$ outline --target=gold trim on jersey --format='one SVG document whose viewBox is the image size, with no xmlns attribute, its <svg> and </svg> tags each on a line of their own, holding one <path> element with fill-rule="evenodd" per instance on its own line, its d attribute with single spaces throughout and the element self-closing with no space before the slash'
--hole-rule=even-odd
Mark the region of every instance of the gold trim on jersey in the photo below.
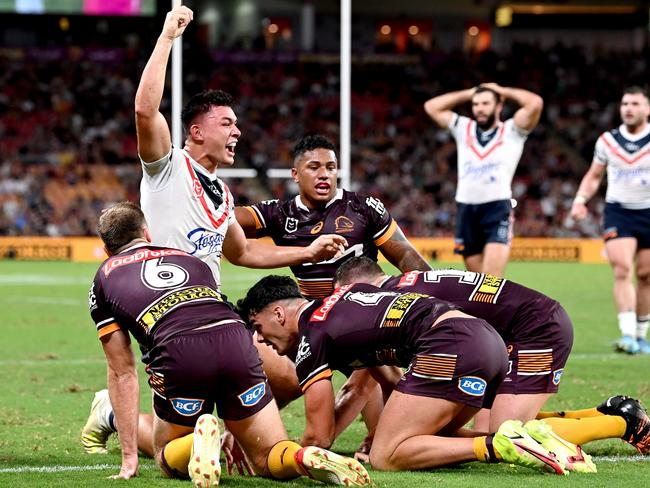
<svg viewBox="0 0 650 488">
<path fill-rule="evenodd" d="M 486 303 L 496 303 L 498 296 L 506 281 L 504 278 L 503 278 L 488 274 L 481 275 L 481 279 L 468 298 L 471 301 Z"/>
<path fill-rule="evenodd" d="M 455 373 L 457 359 L 457 355 L 453 354 L 434 354 L 430 355 L 417 355 L 413 364 L 412 371 L 412 375 L 418 377 L 439 380 L 452 380 Z"/>
<path fill-rule="evenodd" d="M 253 217 L 255 222 L 255 226 L 256 230 L 263 228 L 263 226 L 254 208 L 250 206 L 244 206 L 243 208 L 247 210 L 251 213 Z"/>
<path fill-rule="evenodd" d="M 337 234 L 342 233 L 348 233 L 354 231 L 354 222 L 346 216 L 340 216 L 335 219 L 335 231 Z"/>
<path fill-rule="evenodd" d="M 419 298 L 428 296 L 427 295 L 416 293 L 407 293 L 397 297 L 390 306 L 386 312 L 381 322 L 380 328 L 391 327 L 399 327 L 405 315 L 411 307 Z"/>
<path fill-rule="evenodd" d="M 157 321 L 169 312 L 179 306 L 190 302 L 212 300 L 223 302 L 220 293 L 211 288 L 206 286 L 195 286 L 174 291 L 165 295 L 149 306 L 148 310 L 143 311 L 138 320 L 139 324 L 147 330 L 152 328 L 156 325 Z"/>
<path fill-rule="evenodd" d="M 98 337 L 101 338 L 116 331 L 121 329 L 121 328 L 117 322 L 114 322 L 109 325 L 101 328 L 98 332 Z"/>
<path fill-rule="evenodd" d="M 397 222 L 393 219 L 385 232 L 374 240 L 374 243 L 378 248 L 386 242 L 394 235 L 398 228 Z"/>
<path fill-rule="evenodd" d="M 312 385 L 316 382 L 322 379 L 326 379 L 332 377 L 333 373 L 331 369 L 328 368 L 313 377 L 308 380 L 301 388 L 303 392 L 303 393 Z"/>
<path fill-rule="evenodd" d="M 518 350 L 518 357 L 517 374 L 525 376 L 540 375 L 550 374 L 552 369 L 553 357 L 553 349 L 543 349 L 539 350 Z"/>
<path fill-rule="evenodd" d="M 298 284 L 301 294 L 308 298 L 315 299 L 322 298 L 331 295 L 334 289 L 333 279 L 311 280 L 302 280 L 298 278 L 296 280 Z"/>
</svg>

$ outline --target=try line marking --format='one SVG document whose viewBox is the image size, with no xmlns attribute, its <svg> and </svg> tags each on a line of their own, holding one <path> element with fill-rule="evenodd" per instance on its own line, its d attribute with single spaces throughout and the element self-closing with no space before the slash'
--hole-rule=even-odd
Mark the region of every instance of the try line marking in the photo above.
<svg viewBox="0 0 650 488">
<path fill-rule="evenodd" d="M 10 468 L 0 468 L 0 474 L 35 473 L 49 473 L 72 472 L 97 471 L 108 470 L 119 470 L 120 466 L 116 464 L 101 464 L 97 465 L 77 466 L 58 465 L 48 466 L 22 466 Z M 641 455 L 636 455 L 628 456 L 622 455 L 620 456 L 594 456 L 593 459 L 598 462 L 604 462 L 608 463 L 619 462 L 634 462 L 647 461 L 649 457 Z M 141 464 L 138 469 L 145 470 L 158 469 L 154 464 Z"/>
</svg>

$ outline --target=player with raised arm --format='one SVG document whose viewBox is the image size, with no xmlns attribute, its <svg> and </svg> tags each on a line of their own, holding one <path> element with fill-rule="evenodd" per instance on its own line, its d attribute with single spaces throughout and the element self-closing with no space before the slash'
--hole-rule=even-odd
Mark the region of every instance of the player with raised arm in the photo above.
<svg viewBox="0 0 650 488">
<path fill-rule="evenodd" d="M 307 262 L 318 262 L 339 256 L 344 250 L 345 238 L 337 235 L 321 235 L 306 247 L 279 247 L 248 239 L 235 218 L 233 197 L 226 185 L 217 176 L 218 167 L 234 163 L 236 145 L 241 135 L 230 95 L 220 91 L 204 91 L 192 97 L 183 109 L 182 118 L 186 133 L 185 146 L 181 148 L 172 145 L 169 127 L 160 109 L 165 83 L 167 65 L 173 41 L 181 36 L 193 18 L 193 12 L 184 5 L 173 9 L 167 14 L 161 33 L 142 74 L 135 98 L 135 115 L 139 156 L 143 170 L 141 185 L 141 206 L 150 226 L 153 242 L 157 245 L 178 248 L 200 258 L 210 266 L 218 288 L 221 284 L 220 267 L 222 253 L 233 264 L 258 268 L 282 267 Z M 106 439 L 110 433 L 98 427 L 94 412 L 111 408 L 106 392 L 102 390 L 95 398 L 88 421 L 82 432 L 81 441 L 86 452 L 106 452 Z M 273 391 L 281 391 L 296 380 L 291 363 L 279 357 L 270 349 L 256 342 Z M 143 415 L 139 439 L 141 451 L 151 455 L 151 417 Z"/>
<path fill-rule="evenodd" d="M 276 479 L 289 479 L 304 475 L 328 483 L 362 486 L 370 482 L 367 472 L 358 462 L 315 447 L 302 447 L 288 440 L 251 336 L 238 316 L 220 294 L 212 272 L 204 262 L 184 251 L 152 245 L 144 214 L 135 204 L 124 201 L 102 212 L 97 228 L 109 257 L 97 271 L 89 295 L 89 307 L 108 362 L 108 387 L 114 411 L 104 422 L 116 424 L 122 450 L 122 464 L 119 474 L 113 477 L 127 479 L 137 475 L 139 385 L 130 336 L 138 341 L 154 395 L 153 452 L 157 463 L 166 476 L 183 478 L 189 476 L 197 487 L 217 486 L 220 478 L 220 439 L 218 421 L 212 414 L 214 408 L 245 451 L 256 474 Z"/>
<path fill-rule="evenodd" d="M 426 294 L 452 303 L 467 313 L 487 321 L 499 333 L 506 344 L 509 358 L 508 373 L 499 387 L 490 412 L 489 432 L 494 432 L 505 420 L 516 419 L 525 422 L 536 417 L 549 396 L 557 392 L 573 340 L 573 327 L 570 319 L 560 303 L 541 293 L 506 279 L 479 273 L 449 269 L 407 273 L 399 276 L 387 276 L 376 263 L 363 257 L 350 259 L 336 271 L 336 282 L 339 286 L 354 283 L 368 283 L 388 290 Z M 645 454 L 650 451 L 650 420 L 638 400 L 625 397 L 620 401 L 605 403 L 595 409 L 572 411 L 555 414 L 546 412 L 541 415 L 558 435 L 576 444 L 607 438 L 622 438 Z"/>
<path fill-rule="evenodd" d="M 650 125 L 647 120 L 650 113 L 650 102 L 647 92 L 639 87 L 630 87 L 624 91 L 620 106 L 620 115 L 623 122 L 618 128 L 602 133 L 596 143 L 592 164 L 580 183 L 570 214 L 576 219 L 584 219 L 588 211 L 586 204 L 597 192 L 605 172 L 607 173 L 607 186 L 603 236 L 608 259 L 614 274 L 613 291 L 621 337 L 616 343 L 616 350 L 630 354 L 650 354 L 650 346 L 646 340 L 650 318 Z M 632 281 L 635 274 L 636 286 Z"/>
<path fill-rule="evenodd" d="M 513 219 L 511 183 L 528 135 L 538 123 L 543 106 L 543 100 L 537 95 L 526 90 L 501 86 L 495 83 L 486 83 L 474 88 L 443 94 L 430 99 L 424 105 L 425 111 L 439 127 L 449 130 L 457 145 L 457 159 L 458 179 L 456 195 L 457 209 L 455 239 L 455 253 L 462 254 L 467 270 L 488 273 L 497 276 L 503 276 L 510 252 Z M 500 120 L 504 100 L 511 100 L 521 106 L 512 117 L 504 122 Z M 454 107 L 471 101 L 473 119 L 454 113 Z"/>
</svg>

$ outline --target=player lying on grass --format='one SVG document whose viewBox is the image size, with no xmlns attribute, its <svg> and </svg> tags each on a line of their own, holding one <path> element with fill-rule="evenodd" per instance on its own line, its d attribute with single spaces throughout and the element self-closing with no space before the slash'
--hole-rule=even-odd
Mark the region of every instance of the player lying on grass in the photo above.
<svg viewBox="0 0 650 488">
<path fill-rule="evenodd" d="M 338 285 L 348 285 L 352 283 L 369 283 L 385 290 L 425 294 L 451 302 L 467 313 L 485 320 L 496 329 L 506 344 L 508 353 L 508 372 L 498 390 L 490 412 L 490 432 L 494 432 L 506 419 L 517 419 L 523 422 L 534 419 L 550 395 L 556 393 L 573 342 L 573 325 L 560 303 L 536 291 L 511 281 L 489 275 L 450 269 L 421 272 L 414 271 L 398 276 L 387 276 L 377 263 L 362 257 L 354 257 L 337 269 L 336 277 Z M 548 413 L 542 414 L 555 433 L 576 444 L 607 438 L 623 438 L 642 453 L 650 451 L 650 422 L 646 413 L 637 400 L 619 397 L 596 408 L 558 414 Z M 348 403 L 347 422 L 352 421 L 364 400 L 358 397 Z"/>
<path fill-rule="evenodd" d="M 367 485 L 370 481 L 365 469 L 356 461 L 313 446 L 304 448 L 288 439 L 251 336 L 241 319 L 221 297 L 210 268 L 198 258 L 176 249 L 152 246 L 144 215 L 135 204 L 124 202 L 107 209 L 99 218 L 98 231 L 109 257 L 98 270 L 89 293 L 89 307 L 108 362 L 108 388 L 115 414 L 102 417 L 98 411 L 98 421 L 116 426 L 122 450 L 122 467 L 116 478 L 129 478 L 137 475 L 139 390 L 135 361 L 130 342 L 130 335 L 135 338 L 140 346 L 154 396 L 153 450 L 156 461 L 165 475 L 176 477 L 190 476 L 196 486 L 217 486 L 220 476 L 220 439 L 218 421 L 211 414 L 216 404 L 217 412 L 244 450 L 258 475 L 276 479 L 288 479 L 304 475 L 326 482 L 348 485 Z"/>
<path fill-rule="evenodd" d="M 425 469 L 469 461 L 498 462 L 503 461 L 561 474 L 569 470 L 595 472 L 595 466 L 580 448 L 557 437 L 545 423 L 534 420 L 524 425 L 517 421 L 504 422 L 496 434 L 475 437 L 463 427 L 482 406 L 489 407 L 508 369 L 507 351 L 503 340 L 488 323 L 461 312 L 452 304 L 421 294 L 383 290 L 367 284 L 345 285 L 323 300 L 309 301 L 303 298 L 295 282 L 287 276 L 267 276 L 254 285 L 238 303 L 238 311 L 257 332 L 259 339 L 295 361 L 299 383 L 304 393 L 306 426 L 301 443 L 330 446 L 335 436 L 334 401 L 331 379 L 334 370 L 396 365 L 409 368 L 392 392 L 380 417 L 370 458 L 373 468 L 381 470 L 404 470 Z M 377 375 L 381 368 L 373 368 Z"/>
</svg>

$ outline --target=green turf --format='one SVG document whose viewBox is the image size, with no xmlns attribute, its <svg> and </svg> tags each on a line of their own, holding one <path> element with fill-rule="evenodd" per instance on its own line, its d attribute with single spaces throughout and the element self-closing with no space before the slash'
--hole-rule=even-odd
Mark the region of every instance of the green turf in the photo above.
<svg viewBox="0 0 650 488">
<path fill-rule="evenodd" d="M 104 479 L 117 470 L 120 460 L 118 445 L 113 439 L 109 455 L 84 456 L 78 444 L 78 433 L 85 420 L 94 391 L 105 387 L 105 365 L 103 354 L 87 311 L 86 297 L 96 264 L 42 263 L 0 261 L 0 311 L 2 334 L 0 347 L 0 486 L 114 486 L 121 483 Z M 565 409 L 596 405 L 612 393 L 625 393 L 650 402 L 650 357 L 630 357 L 614 354 L 610 345 L 618 336 L 611 294 L 611 270 L 603 265 L 512 263 L 508 269 L 508 277 L 538 289 L 560 300 L 573 318 L 575 326 L 574 352 L 566 368 L 560 393 L 549 401 L 547 407 Z M 407 486 L 443 484 L 448 487 L 498 487 L 530 483 L 536 486 L 650 486 L 650 464 L 647 458 L 633 458 L 635 450 L 617 439 L 587 444 L 586 450 L 596 455 L 599 473 L 595 475 L 572 475 L 566 478 L 538 474 L 529 470 L 502 465 L 485 466 L 477 463 L 422 473 L 371 473 L 377 486 Z M 224 268 L 225 293 L 234 301 L 264 272 L 232 267 L 226 264 Z M 142 459 L 140 477 L 129 482 L 130 487 L 171 486 L 189 486 L 187 482 L 162 479 L 150 460 Z M 335 443 L 334 450 L 350 454 L 363 436 L 362 423 L 358 421 Z M 282 413 L 291 436 L 298 437 L 303 427 L 301 404 L 297 402 Z M 250 487 L 278 485 L 266 480 L 224 476 L 221 485 Z M 73 469 L 60 472 L 8 472 L 14 468 Z M 149 411 L 149 391 L 142 380 L 142 406 Z M 314 486 L 310 481 L 302 480 L 284 484 L 292 486 Z M 80 467 L 96 466 L 98 470 L 78 471 Z"/>
</svg>

